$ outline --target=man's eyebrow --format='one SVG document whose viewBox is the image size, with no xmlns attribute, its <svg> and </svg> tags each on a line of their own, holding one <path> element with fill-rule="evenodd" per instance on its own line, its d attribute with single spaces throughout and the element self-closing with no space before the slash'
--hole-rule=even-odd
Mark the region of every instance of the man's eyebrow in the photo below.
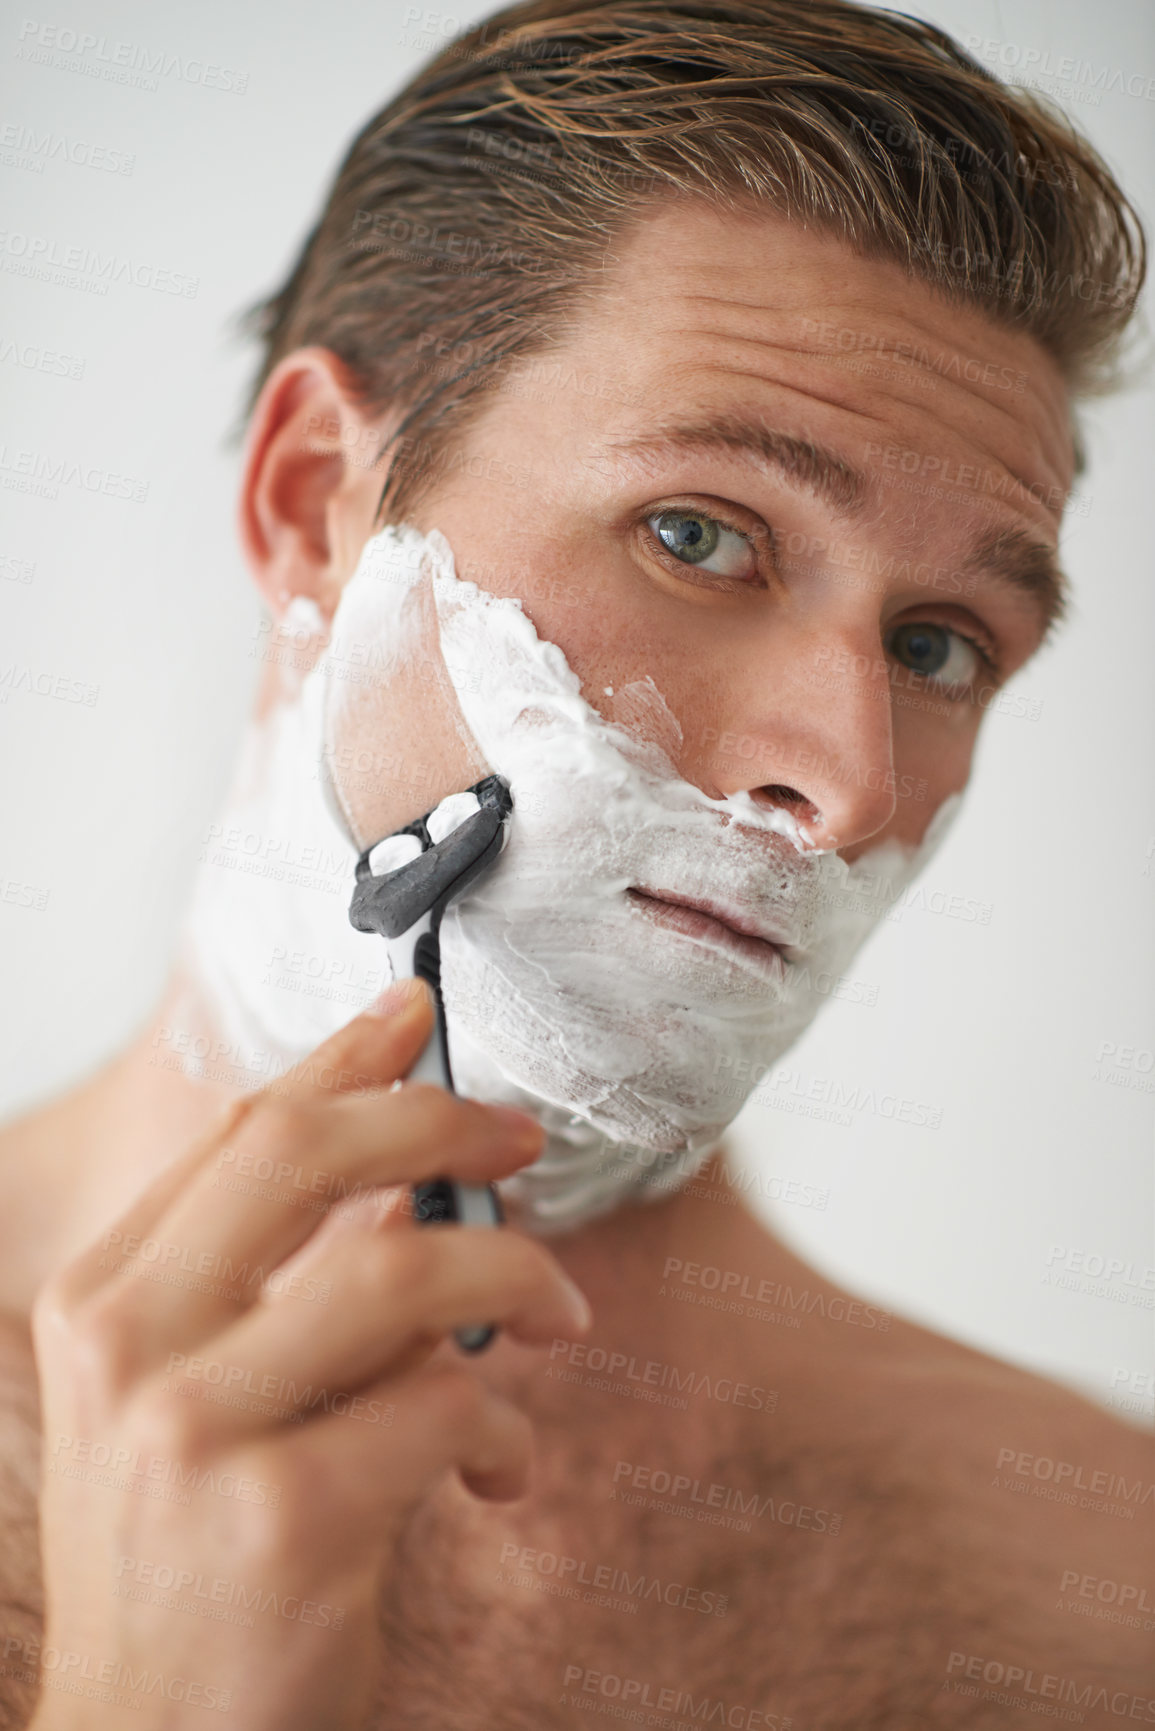
<svg viewBox="0 0 1155 1731">
<path fill-rule="evenodd" d="M 1002 585 L 1017 591 L 1033 601 L 1040 616 L 1044 637 L 1064 619 L 1069 597 L 1068 583 L 1051 548 L 1022 529 L 991 530 L 978 540 L 961 563 L 960 574 L 984 575 Z"/>
<path fill-rule="evenodd" d="M 659 426 L 658 430 L 636 438 L 610 442 L 606 448 L 610 456 L 658 457 L 698 450 L 733 450 L 760 460 L 779 474 L 813 492 L 840 514 L 852 515 L 865 505 L 869 489 L 867 478 L 837 454 L 806 440 L 779 431 L 755 419 L 732 413 L 724 413 L 702 421 Z"/>
<path fill-rule="evenodd" d="M 783 477 L 815 493 L 840 515 L 852 516 L 861 511 L 871 495 L 869 478 L 833 451 L 781 431 L 747 414 L 723 413 L 701 421 L 667 424 L 639 437 L 609 442 L 605 449 L 610 456 L 657 458 L 698 450 L 732 450 L 757 459 Z M 961 562 L 961 574 L 983 575 L 1032 599 L 1040 618 L 1044 637 L 1065 617 L 1069 587 L 1052 549 L 1023 530 L 1007 528 L 986 532 Z"/>
</svg>

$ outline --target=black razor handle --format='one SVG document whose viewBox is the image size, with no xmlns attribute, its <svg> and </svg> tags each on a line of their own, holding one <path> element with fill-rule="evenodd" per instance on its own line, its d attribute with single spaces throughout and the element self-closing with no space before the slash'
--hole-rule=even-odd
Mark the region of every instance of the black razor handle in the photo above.
<svg viewBox="0 0 1155 1731">
<path fill-rule="evenodd" d="M 503 1224 L 505 1218 L 498 1192 L 494 1185 L 465 1187 L 447 1179 L 433 1179 L 412 1188 L 414 1219 L 420 1223 Z M 414 974 L 426 981 L 432 990 L 436 1021 L 431 1040 L 437 1044 L 447 1087 L 454 1093 L 440 976 L 439 918 L 433 929 L 419 937 L 414 952 Z M 462 1350 L 473 1353 L 483 1350 L 496 1335 L 493 1325 L 475 1325 L 457 1330 L 455 1337 Z"/>
<path fill-rule="evenodd" d="M 423 817 L 395 833 L 415 837 L 423 850 L 405 865 L 377 877 L 368 865 L 373 848 L 366 849 L 359 860 L 349 918 L 356 929 L 381 935 L 390 943 L 395 973 L 411 973 L 429 984 L 435 1009 L 435 1026 L 431 1039 L 409 1074 L 415 1079 L 431 1080 L 454 1093 L 441 981 L 439 932 L 444 910 L 501 854 L 513 801 L 506 781 L 491 775 L 468 789 L 477 797 L 480 808 L 439 842 L 433 842 Z M 505 1222 L 496 1186 L 466 1185 L 444 1178 L 413 1186 L 414 1219 L 424 1224 L 444 1221 L 491 1226 Z M 457 1329 L 455 1337 L 464 1351 L 476 1352 L 488 1345 L 497 1331 L 491 1324 Z M 404 957 L 406 942 L 412 936 L 410 956 Z M 398 968 L 398 949 L 407 965 Z"/>
</svg>

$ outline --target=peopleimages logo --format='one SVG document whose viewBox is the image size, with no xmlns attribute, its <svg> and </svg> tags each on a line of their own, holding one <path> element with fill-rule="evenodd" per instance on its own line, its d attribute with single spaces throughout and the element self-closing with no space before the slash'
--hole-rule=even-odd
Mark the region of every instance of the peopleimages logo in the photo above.
<svg viewBox="0 0 1155 1731">
<path fill-rule="evenodd" d="M 158 78 L 174 78 L 178 81 L 240 95 L 246 90 L 249 74 L 206 60 L 126 41 L 118 41 L 72 28 L 25 18 L 20 26 L 16 58 L 154 91 L 158 88 Z"/>
<path fill-rule="evenodd" d="M 1046 79 L 1095 92 L 1095 100 L 1106 91 L 1146 100 L 1155 99 L 1155 76 L 1094 63 L 1074 56 L 1056 56 L 1049 50 L 972 34 L 964 42 L 968 50 L 995 65 L 1005 74 L 1015 73 L 1017 82 Z"/>
<path fill-rule="evenodd" d="M 592 1562 L 587 1559 L 522 1546 L 507 1540 L 501 1547 L 499 1575 L 503 1584 L 525 1586 L 590 1603 L 604 1603 L 602 1596 L 624 1599 L 630 1610 L 636 1612 L 638 1605 L 647 1601 L 704 1615 L 725 1616 L 730 1597 L 714 1590 L 637 1574 L 611 1563 Z"/>
<path fill-rule="evenodd" d="M 150 482 L 69 457 L 62 457 L 28 449 L 13 450 L 0 442 L 0 484 L 13 491 L 32 491 L 53 499 L 58 497 L 61 486 L 72 486 L 89 493 L 140 503 L 147 503 Z"/>
<path fill-rule="evenodd" d="M 1063 1284 L 1062 1277 L 1071 1276 L 1100 1281 L 1105 1285 L 1117 1282 L 1138 1299 L 1150 1295 L 1155 1303 L 1155 1265 L 1138 1263 L 1130 1259 L 1052 1243 L 1047 1255 L 1045 1265 L 1048 1273 L 1045 1277 L 1051 1284 Z"/>
<path fill-rule="evenodd" d="M 1155 1604 L 1149 1598 L 1145 1587 L 1116 1581 L 1087 1574 L 1080 1574 L 1079 1570 L 1069 1569 L 1062 1572 L 1059 1592 L 1065 1592 L 1077 1587 L 1077 1596 L 1083 1599 L 1096 1601 L 1101 1605 L 1125 1607 L 1132 1603 L 1136 1610 L 1155 1614 Z"/>
<path fill-rule="evenodd" d="M 585 1342 L 573 1342 L 557 1337 L 550 1348 L 550 1362 L 544 1374 L 554 1380 L 584 1380 L 577 1372 L 605 1373 L 603 1379 L 609 1386 L 636 1394 L 640 1398 L 653 1398 L 656 1404 L 675 1404 L 684 1411 L 688 1403 L 685 1399 L 664 1400 L 660 1397 L 672 1388 L 678 1396 L 703 1397 L 749 1410 L 773 1413 L 777 1404 L 777 1392 L 722 1376 L 652 1360 L 641 1362 L 633 1355 Z M 563 1366 L 554 1365 L 560 1356 Z"/>
<path fill-rule="evenodd" d="M 345 1619 L 345 1608 L 231 1580 L 226 1577 L 210 1577 L 192 1569 L 121 1555 L 115 1569 L 114 1595 L 122 1597 L 141 1597 L 145 1602 L 166 1603 L 171 1608 L 186 1609 L 218 1621 L 240 1621 L 252 1627 L 254 1619 L 249 1613 L 266 1614 L 314 1626 L 341 1629 Z M 240 1612 L 238 1617 L 229 1617 L 228 1612 Z"/>
<path fill-rule="evenodd" d="M 1086 1682 L 983 1656 L 954 1651 L 949 1656 L 943 1688 L 978 1699 L 990 1697 L 1005 1705 L 1028 1707 L 1037 1714 L 1041 1711 L 1037 1701 L 1046 1700 L 1069 1704 L 1080 1708 L 1103 1709 L 1115 1715 L 1148 1723 L 1155 1723 L 1155 1700 L 1092 1682 Z M 978 1689 L 980 1682 L 989 1686 L 985 1692 Z"/>
<path fill-rule="evenodd" d="M 641 1724 L 667 1727 L 669 1731 L 689 1730 L 689 1724 L 730 1727 L 730 1731 L 791 1731 L 792 1720 L 766 1708 L 756 1708 L 706 1695 L 697 1698 L 690 1690 L 658 1684 L 643 1678 L 631 1678 L 575 1664 L 566 1665 L 562 1687 L 572 1690 L 571 1704 L 583 1710 Z M 601 1696 L 601 1705 L 580 1697 Z M 605 1702 L 615 1702 L 614 1708 L 607 1708 Z"/>
<path fill-rule="evenodd" d="M 42 1646 L 36 1638 L 7 1637 L 4 1641 L 2 1674 L 12 1675 L 13 1662 L 35 1673 L 43 1685 L 71 1694 L 82 1695 L 139 1710 L 148 1696 L 222 1712 L 230 1710 L 231 1690 L 185 1677 L 142 1669 L 134 1670 L 130 1662 L 50 1645 Z"/>
<path fill-rule="evenodd" d="M 95 1439 L 58 1433 L 47 1469 L 56 1476 L 106 1484 L 115 1488 L 188 1504 L 192 1492 L 204 1492 L 259 1506 L 280 1507 L 282 1485 L 169 1457 L 151 1454 Z M 162 1495 L 167 1489 L 177 1493 L 169 1498 Z"/>
<path fill-rule="evenodd" d="M 664 1264 L 660 1292 L 664 1295 L 666 1281 L 673 1287 L 675 1279 L 682 1285 L 737 1298 L 751 1300 L 760 1305 L 783 1305 L 794 1311 L 809 1315 L 817 1313 L 822 1317 L 884 1332 L 888 1330 L 891 1318 L 889 1313 L 865 1302 L 804 1288 L 798 1293 L 787 1283 L 760 1278 L 755 1283 L 749 1273 L 690 1262 L 676 1257 L 666 1257 Z"/>
<path fill-rule="evenodd" d="M 0 264 L 6 272 L 54 281 L 101 295 L 106 294 L 111 283 L 127 283 L 135 287 L 189 299 L 196 298 L 199 291 L 200 279 L 159 266 L 150 261 L 103 253 L 82 243 L 62 243 L 54 237 L 0 229 Z"/>
<path fill-rule="evenodd" d="M 705 1484 L 698 1478 L 628 1461 L 616 1462 L 610 1499 L 675 1513 L 710 1524 L 734 1526 L 743 1531 L 752 1531 L 750 1516 L 803 1530 L 836 1535 L 841 1529 L 842 1513 L 793 1501 L 718 1483 Z"/>
<path fill-rule="evenodd" d="M 1072 1503 L 1078 1500 L 1070 1493 L 1081 1492 L 1092 1498 L 1106 1498 L 1137 1508 L 1155 1500 L 1155 1482 L 1128 1479 L 1123 1475 L 1104 1469 L 1096 1469 L 1086 1472 L 1082 1464 L 1037 1455 L 1003 1446 L 997 1453 L 996 1470 L 1008 1468 L 1012 1474 L 1061 1493 L 1059 1499 Z"/>
<path fill-rule="evenodd" d="M 0 160 L 6 166 L 27 167 L 42 173 L 46 162 L 56 160 L 105 172 L 132 175 L 136 161 L 135 154 L 47 130 L 41 132 L 29 125 L 11 122 L 0 126 Z"/>
</svg>

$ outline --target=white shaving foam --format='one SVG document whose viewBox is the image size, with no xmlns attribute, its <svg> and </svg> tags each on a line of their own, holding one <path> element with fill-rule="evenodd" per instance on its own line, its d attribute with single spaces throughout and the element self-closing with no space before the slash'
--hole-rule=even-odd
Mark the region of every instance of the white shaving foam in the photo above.
<svg viewBox="0 0 1155 1731">
<path fill-rule="evenodd" d="M 488 766 L 508 779 L 515 804 L 507 845 L 497 864 L 443 920 L 442 977 L 454 1078 L 461 1092 L 530 1109 L 549 1132 L 543 1157 L 502 1187 L 526 1223 L 540 1232 L 572 1228 L 628 1199 L 665 1194 L 699 1168 L 751 1091 L 732 1078 L 762 1074 L 796 1040 L 831 994 L 855 951 L 939 845 L 961 801 L 944 801 L 917 850 L 890 841 L 849 866 L 835 853 L 812 850 L 789 814 L 741 794 L 714 800 L 678 776 L 665 748 L 681 735 L 650 679 L 619 692 L 613 723 L 589 706 L 560 648 L 540 639 L 520 604 L 458 579 L 446 538 L 392 525 L 370 540 L 335 612 L 327 648 L 295 693 L 253 731 L 232 798 L 203 863 L 187 931 L 185 967 L 220 1048 L 279 1070 L 298 1060 L 364 1006 L 382 986 L 385 944 L 350 927 L 347 914 L 357 853 L 344 814 L 348 806 L 327 765 L 352 712 L 349 659 L 339 645 L 372 643 L 387 657 L 414 642 L 414 610 L 432 596 L 445 664 L 470 735 Z M 782 968 L 656 922 L 628 892 L 633 886 L 709 901 L 787 946 Z"/>
</svg>

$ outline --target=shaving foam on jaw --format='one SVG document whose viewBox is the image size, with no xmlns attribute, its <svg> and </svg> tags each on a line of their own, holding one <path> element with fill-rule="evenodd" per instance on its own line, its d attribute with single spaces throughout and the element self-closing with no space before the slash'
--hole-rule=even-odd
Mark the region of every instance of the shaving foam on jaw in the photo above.
<svg viewBox="0 0 1155 1731">
<path fill-rule="evenodd" d="M 327 646 L 292 698 L 279 705 L 251 737 L 233 798 L 203 865 L 187 930 L 186 969 L 206 1025 L 223 1048 L 273 1072 L 294 1063 L 361 1009 L 384 985 L 385 948 L 353 930 L 346 918 L 356 858 L 343 772 L 364 733 L 365 695 L 347 646 L 373 646 L 382 667 L 399 666 L 417 639 L 416 618 L 433 603 L 444 665 L 475 750 L 510 783 L 515 808 L 500 860 L 443 919 L 442 982 L 455 1083 L 462 1093 L 531 1110 L 549 1132 L 542 1158 L 501 1187 L 527 1225 L 539 1231 L 570 1229 L 629 1198 L 660 1195 L 695 1172 L 742 1106 L 756 1078 L 788 1049 L 835 990 L 853 953 L 938 847 L 961 801 L 944 801 L 917 850 L 888 842 L 849 866 L 834 853 L 811 850 L 787 811 L 764 808 L 745 793 L 714 800 L 678 776 L 667 750 L 678 728 L 650 679 L 617 694 L 613 722 L 588 705 L 560 648 L 540 639 L 520 604 L 458 579 L 445 537 L 392 525 L 370 540 L 334 616 Z M 712 902 L 788 946 L 783 969 L 656 924 L 630 888 Z"/>
</svg>

